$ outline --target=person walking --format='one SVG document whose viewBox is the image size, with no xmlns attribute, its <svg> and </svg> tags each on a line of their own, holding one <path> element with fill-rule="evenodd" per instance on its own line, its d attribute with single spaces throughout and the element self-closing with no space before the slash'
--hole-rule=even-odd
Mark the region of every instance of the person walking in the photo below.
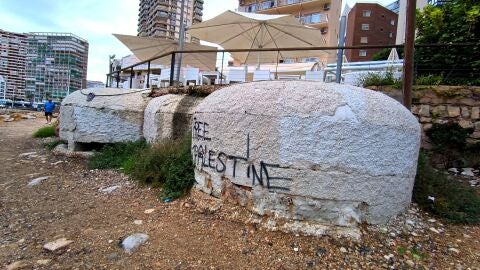
<svg viewBox="0 0 480 270">
<path fill-rule="evenodd" d="M 48 99 L 48 102 L 45 103 L 45 115 L 47 122 L 47 124 L 50 124 L 52 120 L 53 114 L 53 112 L 55 108 L 55 103 L 53 103 L 51 99 Z"/>
</svg>

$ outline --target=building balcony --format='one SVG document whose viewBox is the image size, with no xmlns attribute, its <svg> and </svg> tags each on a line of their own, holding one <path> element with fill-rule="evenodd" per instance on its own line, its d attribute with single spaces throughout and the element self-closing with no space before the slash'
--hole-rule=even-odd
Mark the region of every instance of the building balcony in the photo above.
<svg viewBox="0 0 480 270">
<path fill-rule="evenodd" d="M 325 13 L 312 13 L 314 14 L 310 14 L 299 17 L 300 22 L 303 24 L 308 25 L 314 27 L 319 27 L 323 25 L 328 23 L 328 15 Z"/>
<path fill-rule="evenodd" d="M 336 0 L 269 0 L 258 4 L 254 3 L 249 4 L 245 3 L 239 7 L 239 11 L 246 12 L 254 12 L 264 14 L 291 14 L 296 12 L 300 12 L 305 10 L 316 9 L 320 6 L 323 7 L 324 12 L 330 10 L 330 2 Z"/>
</svg>

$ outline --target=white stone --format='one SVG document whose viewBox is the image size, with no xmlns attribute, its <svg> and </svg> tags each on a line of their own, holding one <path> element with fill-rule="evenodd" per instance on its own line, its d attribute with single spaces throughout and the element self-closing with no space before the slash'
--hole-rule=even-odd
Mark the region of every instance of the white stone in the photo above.
<svg viewBox="0 0 480 270">
<path fill-rule="evenodd" d="M 471 177 L 475 176 L 473 172 L 474 169 L 472 168 L 462 168 L 461 176 L 462 175 L 467 176 L 471 176 Z"/>
<path fill-rule="evenodd" d="M 143 223 L 143 221 L 141 220 L 134 220 L 133 224 L 134 223 L 136 225 L 142 225 Z"/>
<path fill-rule="evenodd" d="M 125 251 L 130 254 L 134 252 L 138 247 L 147 241 L 149 237 L 147 234 L 141 233 L 137 233 L 132 235 L 131 235 L 126 238 L 122 241 L 122 246 Z"/>
<path fill-rule="evenodd" d="M 45 176 L 43 177 L 39 177 L 34 179 L 30 181 L 30 182 L 26 185 L 30 187 L 35 186 L 39 184 L 43 181 L 48 179 L 49 177 L 50 176 Z"/>
<path fill-rule="evenodd" d="M 340 250 L 340 252 L 345 253 L 347 252 L 347 249 L 343 247 L 341 247 Z"/>
<path fill-rule="evenodd" d="M 131 90 L 107 88 L 105 89 L 86 89 L 73 92 L 64 99 L 60 111 L 60 138 L 69 142 L 69 146 L 74 144 L 74 142 L 89 143 L 93 142 L 104 143 L 108 143 L 134 141 L 142 138 L 143 113 L 149 98 L 145 98 L 139 90 Z M 91 101 L 87 101 L 87 93 L 93 93 L 97 96 Z"/>
<path fill-rule="evenodd" d="M 390 218 L 404 211 L 410 204 L 420 142 L 420 126 L 416 118 L 398 102 L 380 93 L 353 86 L 300 81 L 269 81 L 233 85 L 217 91 L 208 96 L 197 108 L 194 115 L 192 150 L 195 166 L 195 176 L 198 188 L 219 198 L 223 194 L 235 196 L 257 214 L 273 216 L 290 220 L 300 220 L 315 223 L 351 226 L 364 222 L 375 224 L 385 222 Z"/>
<path fill-rule="evenodd" d="M 39 265 L 48 265 L 46 264 L 50 263 L 51 260 L 49 259 L 39 259 L 41 260 L 37 260 L 36 263 Z"/>
<path fill-rule="evenodd" d="M 457 249 L 452 247 L 447 249 L 449 250 L 447 251 L 453 252 L 457 254 L 458 254 L 461 252 Z"/>
<path fill-rule="evenodd" d="M 458 169 L 456 168 L 449 168 L 448 171 L 454 174 L 458 174 Z"/>
<path fill-rule="evenodd" d="M 115 186 L 106 187 L 108 188 L 102 188 L 98 190 L 101 192 L 107 194 L 113 193 L 116 190 L 120 188 L 120 186 L 118 185 L 113 185 Z"/>
<path fill-rule="evenodd" d="M 67 246 L 73 242 L 74 241 L 68 240 L 65 238 L 61 238 L 54 241 L 48 243 L 43 246 L 43 248 L 53 252 L 54 251 L 61 249 Z"/>
<path fill-rule="evenodd" d="M 440 234 L 440 231 L 432 227 L 430 227 L 429 230 L 435 233 Z"/>
<path fill-rule="evenodd" d="M 17 157 L 24 158 L 22 157 L 27 157 L 33 155 L 34 155 L 38 152 L 25 152 L 27 153 L 23 153 L 19 154 L 19 156 Z"/>
<path fill-rule="evenodd" d="M 190 132 L 191 128 L 191 121 L 194 110 L 196 107 L 203 99 L 190 96 L 169 94 L 152 99 L 148 104 L 145 110 L 144 117 L 143 134 L 148 143 L 154 143 L 166 139 L 174 139 L 179 138 Z"/>
<path fill-rule="evenodd" d="M 149 214 L 153 213 L 155 210 L 156 209 L 146 209 L 144 212 L 144 213 Z"/>
</svg>

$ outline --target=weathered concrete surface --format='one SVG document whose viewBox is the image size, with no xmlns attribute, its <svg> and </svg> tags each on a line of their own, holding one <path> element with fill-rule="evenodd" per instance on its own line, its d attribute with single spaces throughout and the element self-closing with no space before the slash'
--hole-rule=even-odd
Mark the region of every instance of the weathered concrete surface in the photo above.
<svg viewBox="0 0 480 270">
<path fill-rule="evenodd" d="M 152 99 L 148 104 L 145 110 L 143 132 L 145 139 L 150 143 L 154 143 L 164 139 L 174 139 L 182 137 L 190 131 L 192 117 L 195 107 L 204 99 L 201 98 L 183 95 L 168 94 L 163 96 Z"/>
<path fill-rule="evenodd" d="M 145 97 L 137 90 L 132 91 L 123 89 L 107 88 L 105 89 L 87 89 L 76 91 L 67 96 L 63 101 L 60 111 L 60 137 L 69 142 L 69 149 L 74 150 L 74 142 L 89 143 L 93 142 L 104 143 L 108 143 L 134 141 L 142 138 L 143 113 L 149 99 Z M 95 96 L 92 101 L 87 101 L 87 94 L 94 92 Z"/>
<path fill-rule="evenodd" d="M 404 210 L 410 204 L 420 142 L 420 127 L 415 117 L 399 103 L 383 94 L 353 86 L 312 82 L 290 81 L 270 81 L 234 85 L 217 91 L 210 95 L 197 107 L 194 115 L 192 151 L 196 166 L 195 173 L 198 188 L 217 197 L 232 200 L 248 207 L 257 214 L 293 221 L 306 221 L 312 224 L 329 224 L 343 226 L 353 226 L 361 222 L 382 223 Z"/>
</svg>

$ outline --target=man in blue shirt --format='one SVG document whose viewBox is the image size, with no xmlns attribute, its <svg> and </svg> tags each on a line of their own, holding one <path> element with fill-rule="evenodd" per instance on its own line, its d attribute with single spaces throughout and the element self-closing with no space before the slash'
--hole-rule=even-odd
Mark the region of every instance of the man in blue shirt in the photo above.
<svg viewBox="0 0 480 270">
<path fill-rule="evenodd" d="M 54 104 L 50 98 L 45 104 L 45 115 L 47 122 L 47 124 L 50 124 L 52 119 L 53 113 L 55 106 L 55 102 Z"/>
</svg>

